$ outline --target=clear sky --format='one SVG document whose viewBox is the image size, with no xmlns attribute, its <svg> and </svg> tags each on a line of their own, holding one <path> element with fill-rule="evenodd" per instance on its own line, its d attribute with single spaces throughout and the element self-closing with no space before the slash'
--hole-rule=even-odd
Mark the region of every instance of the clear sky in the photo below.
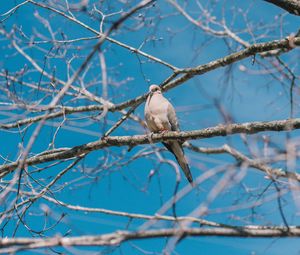
<svg viewBox="0 0 300 255">
<path fill-rule="evenodd" d="M 257 56 L 255 62 L 250 58 L 196 77 L 165 93 L 175 107 L 182 130 L 197 130 L 224 123 L 227 115 L 232 122 L 269 121 L 290 118 L 290 84 L 268 61 Z M 159 144 L 138 146 L 129 151 L 127 147 L 113 147 L 92 152 L 63 176 L 47 195 L 68 204 L 150 215 L 154 215 L 174 194 L 176 176 L 171 164 L 160 163 L 154 153 L 130 161 L 132 157 L 143 152 L 151 152 L 155 148 L 164 148 Z M 250 168 L 245 169 L 229 155 L 210 155 L 195 153 L 185 148 L 193 176 L 198 177 L 213 169 L 224 168 L 222 172 L 202 183 L 176 204 L 176 212 L 178 216 L 188 215 L 203 202 L 225 173 L 233 168 L 240 180 L 235 180 L 210 203 L 205 219 L 227 224 L 240 225 L 284 225 L 278 207 L 278 201 L 273 197 L 275 188 L 266 189 L 271 182 L 259 170 Z M 206 63 L 242 49 L 242 45 L 229 38 L 216 37 L 191 24 L 166 1 L 158 1 L 155 5 L 139 12 L 134 17 L 123 24 L 118 32 L 114 32 L 111 37 L 163 60 L 179 68 L 192 67 Z M 51 40 L 51 33 L 47 24 L 51 25 L 56 40 L 71 39 L 95 36 L 91 32 L 49 11 L 27 3 L 1 23 L 0 27 L 9 32 L 15 28 L 18 45 L 50 74 L 55 73 L 56 78 L 68 80 L 68 69 L 72 75 L 96 43 L 95 39 L 57 46 L 54 42 L 42 43 L 35 47 L 28 46 L 28 40 L 41 41 Z M 24 218 L 25 224 L 18 223 L 18 217 L 14 214 L 12 218 L 1 221 L 2 237 L 38 237 L 41 230 L 49 228 L 42 236 L 66 235 L 72 236 L 100 234 L 123 230 L 139 230 L 146 221 L 100 213 L 88 213 L 69 209 L 40 198 L 28 209 Z M 224 18 L 228 27 L 249 44 L 281 39 L 298 30 L 299 18 L 263 1 L 229 1 L 200 1 L 218 21 Z M 108 79 L 108 100 L 114 103 L 120 103 L 146 93 L 150 84 L 160 84 L 172 73 L 170 69 L 112 43 L 106 41 L 101 48 L 106 60 Z M 59 118 L 47 121 L 32 148 L 30 156 L 48 149 L 55 133 L 55 148 L 71 147 L 98 140 L 122 115 L 118 112 L 108 113 L 105 119 L 97 120 L 98 112 L 84 112 L 66 116 L 66 120 Z M 187 237 L 176 246 L 173 254 L 279 254 L 299 254 L 298 239 Z M 266 137 L 281 148 L 285 146 L 286 133 L 265 133 L 245 137 L 237 135 L 192 141 L 195 146 L 218 147 L 226 143 L 248 155 L 262 157 Z M 12 47 L 9 40 L 0 35 L 0 70 L 15 76 L 23 69 L 27 70 L 22 80 L 50 88 L 49 80 L 34 69 L 29 61 Z M 113 254 L 161 254 L 169 239 L 162 238 L 143 241 L 131 241 L 116 247 L 100 248 L 72 248 L 65 250 L 66 254 L 80 254 L 85 251 Z M 5 158 L 14 161 L 18 159 L 21 144 L 25 147 L 37 125 L 33 124 L 25 130 L 0 130 L 0 152 L 3 157 L 0 161 L 4 164 Z M 86 12 L 73 11 L 76 18 L 99 31 L 99 14 L 92 10 L 94 5 L 106 14 L 129 9 L 123 1 L 90 1 Z M 0 90 L 0 122 L 7 123 L 41 114 L 24 109 L 9 109 L 5 103 L 17 101 Z M 92 94 L 102 96 L 102 77 L 98 53 L 90 63 L 82 81 Z M 43 93 L 15 83 L 9 90 L 14 92 L 29 105 L 47 105 L 56 94 Z M 39 190 L 46 185 L 62 170 L 69 165 L 68 161 L 31 174 L 40 184 L 30 181 Z M 299 216 L 296 212 L 293 197 L 289 191 L 283 198 L 284 212 L 290 225 L 299 225 Z M 127 120 L 111 135 L 124 135 L 145 134 L 146 130 L 135 121 Z M 287 62 L 294 73 L 299 72 L 299 50 L 282 55 L 282 61 Z M 85 99 L 74 99 L 72 95 L 66 95 L 61 103 L 67 106 L 83 106 L 96 103 Z M 203 17 L 204 13 L 195 1 L 191 1 L 185 8 L 194 18 Z M 10 0 L 1 2 L 0 14 L 4 13 L 23 1 Z M 52 250 L 36 250 L 19 254 L 54 254 L 64 249 L 56 248 Z M 174 222 L 156 222 L 151 228 L 172 227 Z M 1 210 L 5 210 L 15 195 L 14 191 L 1 205 Z M 294 116 L 298 116 L 298 88 L 294 96 Z M 133 112 L 144 120 L 144 103 Z M 108 17 L 104 27 L 105 31 L 118 16 Z M 57 3 L 58 8 L 65 8 L 65 1 L 36 1 Z M 21 190 L 30 191 L 30 187 L 23 177 Z M 165 159 L 175 160 L 169 152 L 163 150 L 162 154 Z M 189 185 L 182 174 L 179 189 Z M 250 206 L 262 198 L 267 200 L 255 207 Z M 284 167 L 286 162 L 275 162 L 273 166 Z M 6 86 L 5 78 L 0 76 L 1 86 Z M 296 137 L 299 132 L 293 131 L 290 136 Z M 12 179 L 11 175 L 4 178 L 6 182 Z M 165 214 L 172 215 L 172 207 Z M 73 85 L 82 86 L 79 80 Z M 216 24 L 212 29 L 221 29 Z M 177 1 L 183 6 L 185 1 Z M 30 171 L 38 169 L 31 166 Z"/>
</svg>

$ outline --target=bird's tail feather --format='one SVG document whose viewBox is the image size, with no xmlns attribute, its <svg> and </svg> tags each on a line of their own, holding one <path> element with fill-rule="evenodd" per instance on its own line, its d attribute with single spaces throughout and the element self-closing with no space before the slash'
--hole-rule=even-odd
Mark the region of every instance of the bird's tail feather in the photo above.
<svg viewBox="0 0 300 255">
<path fill-rule="evenodd" d="M 192 177 L 190 169 L 186 159 L 184 153 L 182 146 L 177 142 L 168 142 L 170 143 L 163 142 L 164 146 L 174 155 L 178 163 L 182 169 L 188 181 L 192 184 L 193 182 L 193 177 Z"/>
</svg>

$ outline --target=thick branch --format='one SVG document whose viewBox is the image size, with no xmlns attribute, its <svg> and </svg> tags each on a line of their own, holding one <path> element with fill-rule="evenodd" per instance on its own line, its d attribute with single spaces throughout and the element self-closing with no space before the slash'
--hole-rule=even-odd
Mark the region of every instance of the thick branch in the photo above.
<svg viewBox="0 0 300 255">
<path fill-rule="evenodd" d="M 170 140 L 188 140 L 209 138 L 219 136 L 226 136 L 232 134 L 238 134 L 242 133 L 247 134 L 251 134 L 266 131 L 286 131 L 300 128 L 300 119 L 290 119 L 288 120 L 283 120 L 264 122 L 253 122 L 238 124 L 221 125 L 204 129 L 191 131 L 179 132 L 169 132 L 161 134 L 144 135 L 124 136 L 116 136 L 106 137 L 105 139 L 92 142 L 58 152 L 49 152 L 32 157 L 26 160 L 26 164 L 29 166 L 51 161 L 58 160 L 68 159 L 86 154 L 92 151 L 114 146 L 128 146 L 133 147 L 137 145 L 153 143 Z M 14 162 L 9 164 L 3 165 L 0 168 L 0 178 L 2 178 L 18 166 L 18 162 Z M 293 178 L 300 181 L 300 176 L 295 173 L 288 173 L 278 168 L 275 173 L 272 172 L 267 174 L 273 174 L 279 177 Z"/>
<path fill-rule="evenodd" d="M 292 14 L 300 16 L 300 1 L 298 0 L 263 0 L 265 1 L 273 4 L 287 11 Z"/>
<path fill-rule="evenodd" d="M 21 250 L 40 248 L 62 246 L 113 246 L 121 244 L 123 242 L 131 240 L 145 239 L 167 237 L 180 235 L 187 236 L 215 236 L 238 237 L 272 238 L 277 237 L 300 237 L 300 227 L 293 226 L 288 228 L 284 227 L 266 227 L 262 228 L 250 227 L 220 228 L 199 228 L 177 229 L 176 228 L 168 229 L 151 230 L 134 232 L 124 231 L 119 231 L 108 234 L 90 236 L 68 237 L 37 238 L 6 238 L 0 239 L 0 246 L 5 248 L 0 249 L 0 253 L 4 253 Z"/>
</svg>

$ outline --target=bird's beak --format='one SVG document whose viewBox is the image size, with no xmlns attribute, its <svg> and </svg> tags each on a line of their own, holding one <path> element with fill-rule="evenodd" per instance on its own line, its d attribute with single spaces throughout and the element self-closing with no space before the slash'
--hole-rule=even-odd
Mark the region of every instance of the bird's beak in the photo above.
<svg viewBox="0 0 300 255">
<path fill-rule="evenodd" d="M 152 92 L 151 90 L 148 97 L 149 97 L 148 103 L 150 103 L 151 99 L 154 94 L 153 90 Z"/>
</svg>

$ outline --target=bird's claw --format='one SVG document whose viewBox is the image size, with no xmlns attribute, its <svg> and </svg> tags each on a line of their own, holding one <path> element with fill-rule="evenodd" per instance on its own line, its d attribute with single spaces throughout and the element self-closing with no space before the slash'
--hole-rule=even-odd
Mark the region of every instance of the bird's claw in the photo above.
<svg viewBox="0 0 300 255">
<path fill-rule="evenodd" d="M 149 142 L 152 143 L 152 138 L 154 134 L 154 132 L 151 132 L 147 134 Z"/>
<path fill-rule="evenodd" d="M 160 134 L 164 134 L 170 131 L 166 129 L 164 129 L 159 131 Z"/>
</svg>

